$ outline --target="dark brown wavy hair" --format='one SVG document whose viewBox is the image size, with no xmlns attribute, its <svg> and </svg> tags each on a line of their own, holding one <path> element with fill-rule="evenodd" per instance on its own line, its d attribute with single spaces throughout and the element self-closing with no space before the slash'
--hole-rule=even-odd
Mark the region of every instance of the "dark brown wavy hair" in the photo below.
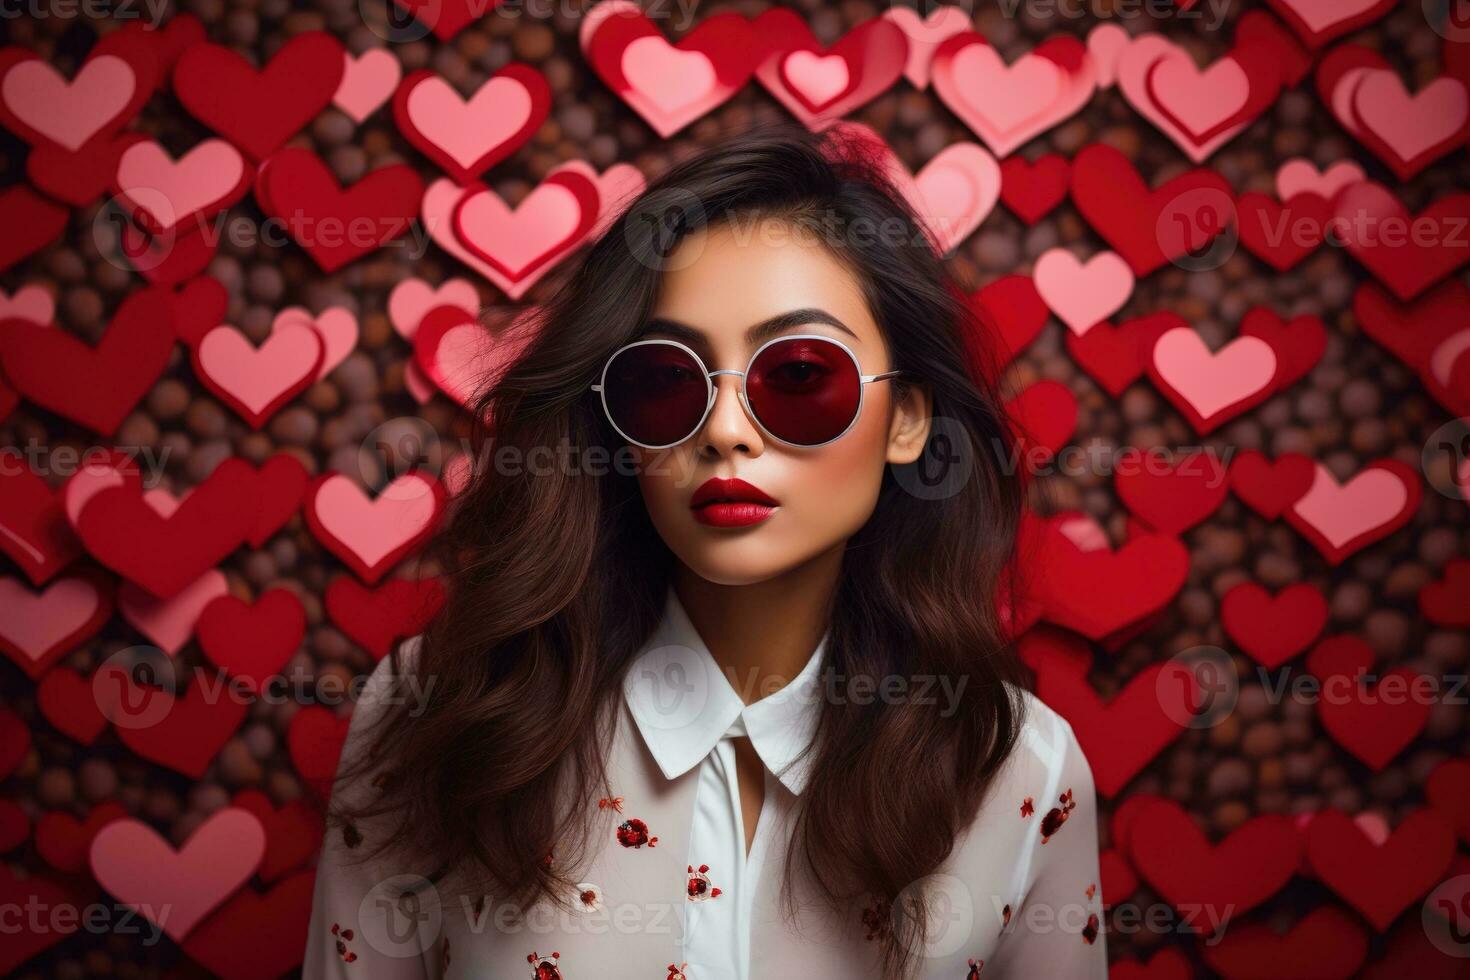
<svg viewBox="0 0 1470 980">
<path fill-rule="evenodd" d="M 1018 528 L 1023 488 L 1006 467 L 1013 438 L 991 381 L 984 325 L 947 272 L 928 233 L 859 139 L 782 123 L 732 138 L 673 165 L 607 229 L 544 304 L 528 349 L 485 391 L 477 416 L 492 418 L 494 450 L 566 446 L 615 454 L 622 445 L 590 389 L 610 352 L 636 338 L 656 299 L 663 260 L 692 230 L 739 217 L 809 222 L 861 285 L 897 368 L 931 387 L 936 424 L 924 457 L 906 473 L 886 472 L 874 514 L 845 548 L 824 668 L 841 677 L 966 677 L 956 710 L 947 714 L 927 704 L 842 697 L 823 703 L 781 892 L 791 910 L 791 875 L 802 865 L 835 907 L 851 908 L 852 895 L 896 912 L 880 935 L 885 976 L 907 976 L 924 913 L 901 908 L 900 893 L 944 863 L 1018 737 L 1024 680 L 996 609 Z M 387 710 L 361 758 L 382 789 L 345 818 L 391 816 L 396 832 L 379 847 L 411 854 L 446 874 L 468 872 L 523 908 L 541 899 L 563 902 L 587 853 L 595 799 L 613 795 L 604 770 L 627 667 L 660 620 L 674 558 L 650 522 L 634 475 L 557 467 L 500 473 L 480 467 L 436 540 L 448 601 L 424 634 L 412 669 L 434 685 L 415 715 Z M 960 457 L 969 473 L 942 494 L 912 492 L 940 462 Z"/>
</svg>

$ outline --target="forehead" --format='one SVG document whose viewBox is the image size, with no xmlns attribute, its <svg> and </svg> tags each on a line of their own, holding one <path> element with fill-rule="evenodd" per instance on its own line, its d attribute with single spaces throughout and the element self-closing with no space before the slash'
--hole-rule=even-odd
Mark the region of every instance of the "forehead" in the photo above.
<svg viewBox="0 0 1470 980">
<path fill-rule="evenodd" d="M 881 337 L 856 275 L 820 242 L 816 229 L 798 228 L 783 219 L 745 217 L 701 229 L 685 237 L 676 248 L 663 275 L 653 315 L 681 321 L 709 335 L 712 341 L 737 337 L 753 324 L 796 309 L 817 308 L 834 315 L 850 328 L 859 343 L 880 343 Z"/>
</svg>

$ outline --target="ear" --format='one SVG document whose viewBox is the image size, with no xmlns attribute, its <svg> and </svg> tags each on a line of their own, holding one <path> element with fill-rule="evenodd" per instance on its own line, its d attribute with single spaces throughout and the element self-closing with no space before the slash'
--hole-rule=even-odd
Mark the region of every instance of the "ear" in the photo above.
<svg viewBox="0 0 1470 980">
<path fill-rule="evenodd" d="M 901 383 L 893 384 L 894 396 L 888 443 L 887 462 L 898 464 L 912 463 L 919 458 L 928 439 L 932 420 L 932 392 L 927 384 Z"/>
</svg>

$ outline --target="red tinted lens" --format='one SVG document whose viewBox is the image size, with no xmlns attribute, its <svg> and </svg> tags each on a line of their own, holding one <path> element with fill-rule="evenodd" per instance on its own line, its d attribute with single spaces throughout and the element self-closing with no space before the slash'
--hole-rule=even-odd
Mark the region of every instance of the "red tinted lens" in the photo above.
<svg viewBox="0 0 1470 980">
<path fill-rule="evenodd" d="M 855 418 L 860 403 L 861 381 L 855 362 L 842 347 L 831 341 L 809 338 L 794 338 L 775 342 L 761 351 L 751 366 L 746 381 L 746 391 L 751 410 L 765 428 L 779 439 L 797 445 L 816 445 L 830 441 L 843 433 Z"/>
<path fill-rule="evenodd" d="M 603 394 L 610 418 L 620 431 L 635 442 L 650 446 L 664 446 L 678 443 L 693 433 L 704 415 L 708 402 L 705 374 L 696 359 L 685 349 L 666 343 L 648 343 L 627 348 L 614 356 L 605 373 Z"/>
</svg>

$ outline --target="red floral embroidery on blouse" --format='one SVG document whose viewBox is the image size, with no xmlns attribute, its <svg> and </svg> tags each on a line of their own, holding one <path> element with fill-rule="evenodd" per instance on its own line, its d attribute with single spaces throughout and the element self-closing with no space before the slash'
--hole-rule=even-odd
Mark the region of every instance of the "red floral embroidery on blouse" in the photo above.
<svg viewBox="0 0 1470 980">
<path fill-rule="evenodd" d="M 687 962 L 676 965 L 670 963 L 668 967 L 668 975 L 664 980 L 688 980 L 685 973 L 687 966 Z"/>
<path fill-rule="evenodd" d="M 708 874 L 709 868 L 708 864 L 701 864 L 697 871 L 692 865 L 688 865 L 688 898 L 692 901 L 704 901 L 718 897 L 723 891 L 719 888 L 713 886 L 711 878 Z"/>
<path fill-rule="evenodd" d="M 1008 926 L 1011 918 L 1012 912 L 1011 904 L 1007 903 L 1002 909 L 1003 926 Z"/>
<path fill-rule="evenodd" d="M 866 931 L 865 940 L 875 940 L 886 934 L 891 927 L 890 914 L 891 904 L 879 898 L 871 905 L 864 908 L 861 913 L 861 921 Z"/>
<path fill-rule="evenodd" d="M 1089 900 L 1093 899 L 1097 893 L 1097 887 L 1096 883 L 1091 883 L 1085 890 L 1085 894 Z"/>
<path fill-rule="evenodd" d="M 338 923 L 333 923 L 330 930 L 331 934 L 336 937 L 335 946 L 337 952 L 343 962 L 350 963 L 356 961 L 357 954 L 351 951 L 348 945 L 354 938 L 354 931 L 350 929 L 342 929 Z"/>
<path fill-rule="evenodd" d="M 1082 931 L 1081 935 L 1084 942 L 1091 946 L 1094 943 L 1099 933 L 1099 921 L 1098 917 L 1095 913 L 1089 915 L 1086 925 Z"/>
<path fill-rule="evenodd" d="M 1068 818 L 1071 812 L 1076 806 L 1070 787 L 1059 798 L 1060 805 L 1051 809 L 1043 818 L 1040 828 L 1043 845 L 1056 834 Z"/>
<path fill-rule="evenodd" d="M 642 820 L 637 818 L 630 818 L 622 823 L 617 829 L 616 838 L 621 845 L 626 848 L 640 848 L 646 844 L 650 847 L 655 847 L 659 838 L 650 834 L 648 825 Z"/>
<path fill-rule="evenodd" d="M 532 980 L 564 980 L 563 975 L 560 971 L 558 962 L 560 954 L 554 951 L 549 958 L 542 958 L 538 953 L 533 951 L 526 959 L 533 965 Z"/>
<path fill-rule="evenodd" d="M 624 797 L 619 796 L 608 798 L 600 798 L 597 803 L 599 810 L 606 809 L 611 809 L 621 814 Z"/>
<path fill-rule="evenodd" d="M 977 980 L 985 961 L 972 958 L 968 960 L 968 971 L 965 980 Z"/>
<path fill-rule="evenodd" d="M 1025 818 L 1031 816 L 1034 812 L 1034 803 L 1032 797 L 1028 796 L 1024 798 L 1020 808 L 1020 817 Z"/>
</svg>

